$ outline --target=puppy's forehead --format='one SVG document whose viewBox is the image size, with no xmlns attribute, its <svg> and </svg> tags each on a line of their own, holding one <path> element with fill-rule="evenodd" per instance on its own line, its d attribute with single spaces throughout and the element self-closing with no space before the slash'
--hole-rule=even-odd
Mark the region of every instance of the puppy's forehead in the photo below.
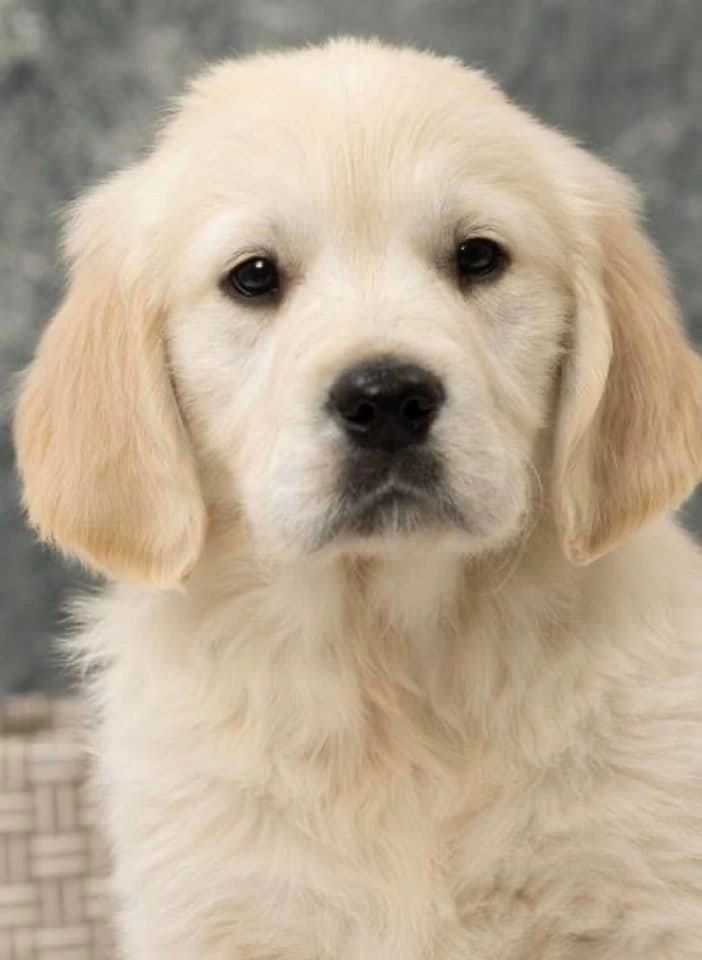
<svg viewBox="0 0 702 960">
<path fill-rule="evenodd" d="M 512 158 L 509 113 L 519 114 L 496 87 L 480 73 L 449 60 L 407 50 L 397 50 L 346 40 L 315 49 L 221 64 L 195 81 L 167 138 L 192 157 L 194 171 L 210 192 L 263 191 L 302 197 L 314 195 L 355 210 L 364 204 L 380 202 L 412 180 L 446 181 L 467 171 L 477 176 L 508 179 Z M 519 171 L 524 178 L 523 159 Z"/>
<path fill-rule="evenodd" d="M 172 205 L 166 217 L 177 218 L 172 234 L 185 238 L 186 254 L 214 271 L 253 249 L 270 248 L 292 262 L 306 260 L 324 245 L 372 259 L 398 240 L 437 255 L 439 243 L 450 249 L 451 234 L 468 227 L 494 228 L 509 243 L 528 231 L 532 239 L 522 246 L 538 247 L 554 260 L 558 244 L 551 228 L 558 218 L 557 203 L 542 166 L 538 127 L 480 73 L 433 55 L 346 41 L 308 50 L 220 64 L 197 80 L 161 139 L 164 178 L 173 178 Z"/>
</svg>

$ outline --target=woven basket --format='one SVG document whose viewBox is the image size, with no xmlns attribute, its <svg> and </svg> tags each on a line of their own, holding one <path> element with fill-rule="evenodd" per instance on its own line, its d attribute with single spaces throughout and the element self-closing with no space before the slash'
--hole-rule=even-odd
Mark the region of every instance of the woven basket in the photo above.
<svg viewBox="0 0 702 960">
<path fill-rule="evenodd" d="M 0 701 L 0 960 L 109 960 L 113 957 L 105 848 L 95 830 L 95 809 L 85 784 L 87 763 L 79 732 L 79 708 L 72 701 L 25 698 Z"/>
</svg>

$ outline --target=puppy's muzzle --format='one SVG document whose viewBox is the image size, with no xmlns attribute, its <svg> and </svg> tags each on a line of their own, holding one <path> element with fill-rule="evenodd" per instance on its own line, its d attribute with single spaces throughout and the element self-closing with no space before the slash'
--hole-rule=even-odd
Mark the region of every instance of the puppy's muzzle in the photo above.
<svg viewBox="0 0 702 960">
<path fill-rule="evenodd" d="M 364 536 L 386 531 L 407 532 L 438 522 L 455 524 L 462 521 L 447 484 L 440 452 L 432 441 L 432 429 L 446 400 L 445 389 L 440 379 L 431 371 L 408 360 L 387 355 L 369 359 L 343 371 L 331 386 L 326 403 L 327 412 L 337 424 L 345 441 L 345 449 L 340 464 L 338 493 L 319 541 L 323 545 L 341 532 Z"/>
<path fill-rule="evenodd" d="M 354 447 L 369 450 L 374 450 L 390 455 L 424 443 L 445 399 L 445 391 L 439 378 L 430 371 L 414 364 L 385 357 L 357 364 L 343 372 L 334 383 L 329 394 L 328 409 Z"/>
</svg>

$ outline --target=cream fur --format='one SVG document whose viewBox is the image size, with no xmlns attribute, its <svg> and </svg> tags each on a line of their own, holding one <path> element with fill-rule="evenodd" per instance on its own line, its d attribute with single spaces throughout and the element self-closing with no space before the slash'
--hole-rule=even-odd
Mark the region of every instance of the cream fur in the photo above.
<svg viewBox="0 0 702 960">
<path fill-rule="evenodd" d="M 668 515 L 702 478 L 702 381 L 700 361 L 688 345 L 663 270 L 638 225 L 634 192 L 624 178 L 509 103 L 485 77 L 450 60 L 345 40 L 314 49 L 219 65 L 195 82 L 147 158 L 81 202 L 69 230 L 72 285 L 22 384 L 15 435 L 29 518 L 44 536 L 119 582 L 81 605 L 82 626 L 69 645 L 88 675 L 96 719 L 96 767 L 115 853 L 120 932 L 126 960 L 698 960 L 702 953 L 702 556 Z M 315 544 L 332 504 L 344 442 L 320 405 L 333 377 L 356 359 L 390 351 L 427 363 L 444 379 L 449 399 L 434 428 L 455 499 L 470 521 L 469 530 L 437 529 Z M 236 304 L 217 288 L 222 274 L 245 255 L 274 249 L 286 276 L 286 292 L 278 307 Z M 490 235 L 508 247 L 511 262 L 499 281 L 460 291 L 448 267 L 455 244 L 468 234 Z"/>
</svg>

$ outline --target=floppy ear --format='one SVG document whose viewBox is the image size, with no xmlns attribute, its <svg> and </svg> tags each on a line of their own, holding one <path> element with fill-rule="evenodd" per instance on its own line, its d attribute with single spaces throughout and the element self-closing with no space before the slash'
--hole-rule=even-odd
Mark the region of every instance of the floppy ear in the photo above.
<svg viewBox="0 0 702 960">
<path fill-rule="evenodd" d="M 97 189 L 78 209 L 68 234 L 69 253 L 73 261 L 72 280 L 64 302 L 44 332 L 34 359 L 22 381 L 15 421 L 15 443 L 28 517 L 41 536 L 105 574 L 162 585 L 178 582 L 198 557 L 205 530 L 205 514 L 193 458 L 171 386 L 164 349 L 163 318 L 156 295 L 148 289 L 128 235 L 133 186 L 131 173 Z"/>
<path fill-rule="evenodd" d="M 624 180 L 594 162 L 595 180 L 590 239 L 581 247 L 576 272 L 576 312 L 570 347 L 563 374 L 561 406 L 557 431 L 554 486 L 557 518 L 566 555 L 575 562 L 584 563 L 596 559 L 655 515 L 679 506 L 702 478 L 702 361 L 689 345 L 661 261 L 638 224 L 632 192 Z"/>
</svg>

